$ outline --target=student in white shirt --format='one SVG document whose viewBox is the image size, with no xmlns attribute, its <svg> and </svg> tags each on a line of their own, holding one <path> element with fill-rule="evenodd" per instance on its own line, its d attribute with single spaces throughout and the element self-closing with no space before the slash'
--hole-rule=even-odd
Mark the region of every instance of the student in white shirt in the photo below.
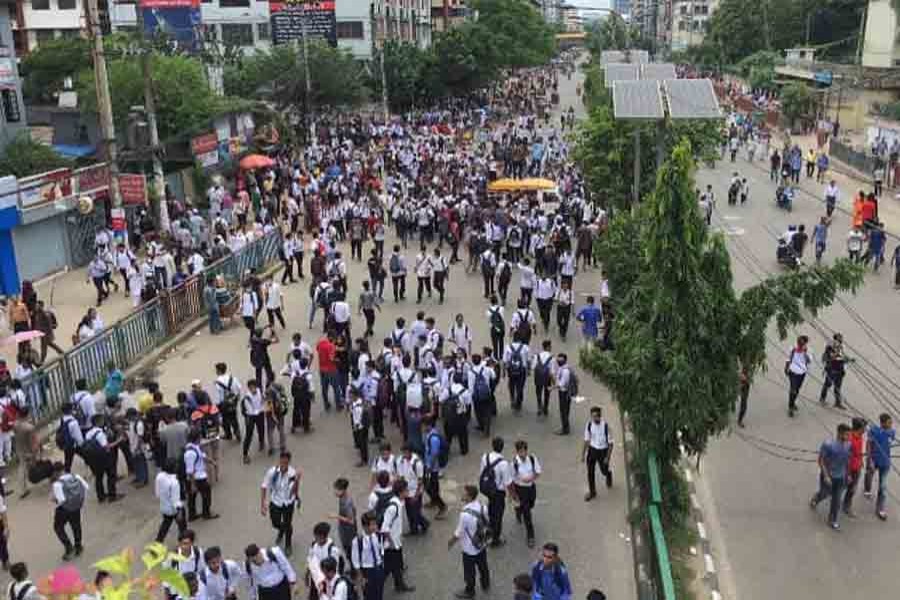
<svg viewBox="0 0 900 600">
<path fill-rule="evenodd" d="M 259 451 L 263 452 L 265 443 L 264 428 L 264 404 L 263 395 L 257 380 L 249 380 L 247 384 L 247 391 L 241 400 L 240 409 L 245 421 L 245 435 L 243 441 L 243 464 L 250 464 L 249 450 L 253 440 L 254 428 L 259 439 Z"/>
<path fill-rule="evenodd" d="M 293 594 L 293 588 L 296 583 L 296 573 L 280 548 L 276 546 L 264 549 L 255 544 L 250 544 L 245 550 L 246 561 L 245 568 L 245 576 L 248 580 L 249 596 L 250 600 L 292 600 Z"/>
<path fill-rule="evenodd" d="M 489 324 L 492 348 L 494 357 L 499 359 L 503 355 L 504 347 L 504 342 L 506 327 L 504 315 L 504 307 L 501 306 L 496 295 L 490 298 L 490 305 L 485 314 Z"/>
<path fill-rule="evenodd" d="M 587 463 L 588 492 L 585 496 L 585 501 L 589 501 L 596 497 L 595 468 L 599 465 L 601 472 L 605 477 L 607 487 L 612 488 L 612 472 L 610 468 L 610 462 L 613 445 L 613 441 L 608 424 L 602 416 L 602 408 L 598 406 L 593 406 L 590 411 L 591 415 L 585 426 L 583 447 L 580 460 Z"/>
<path fill-rule="evenodd" d="M 242 569 L 237 562 L 223 558 L 221 550 L 217 545 L 206 549 L 204 556 L 205 567 L 198 572 L 198 579 L 205 588 L 207 600 L 237 600 L 237 591 L 243 575 Z"/>
<path fill-rule="evenodd" d="M 379 473 L 383 471 L 388 472 L 390 476 L 390 480 L 393 481 L 398 477 L 398 460 L 392 452 L 392 448 L 390 442 L 385 442 L 380 445 L 378 457 L 377 455 L 372 463 L 371 474 L 370 487 L 374 488 L 376 484 L 376 479 Z"/>
<path fill-rule="evenodd" d="M 68 560 L 81 554 L 83 550 L 82 539 L 81 513 L 89 487 L 88 483 L 79 475 L 66 472 L 62 463 L 56 462 L 53 466 L 53 482 L 51 487 L 52 497 L 55 507 L 53 522 L 53 528 L 55 533 L 65 549 L 64 559 Z M 66 531 L 67 524 L 71 528 L 73 537 L 71 541 Z"/>
<path fill-rule="evenodd" d="M 351 545 L 351 562 L 353 570 L 361 574 L 363 579 L 364 595 L 365 599 L 382 598 L 385 577 L 384 573 L 383 546 L 378 533 L 378 527 L 376 515 L 370 511 L 362 515 L 361 519 L 363 531 L 354 538 Z"/>
<path fill-rule="evenodd" d="M 404 563 L 402 537 L 403 525 L 403 514 L 404 502 L 408 495 L 407 481 L 398 478 L 393 484 L 393 491 L 394 495 L 390 500 L 385 510 L 381 527 L 381 532 L 384 545 L 384 554 L 385 576 L 393 576 L 395 592 L 414 592 L 416 587 L 407 585 L 404 579 Z"/>
<path fill-rule="evenodd" d="M 481 492 L 489 498 L 488 511 L 492 533 L 491 547 L 501 547 L 505 542 L 502 536 L 503 517 L 505 510 L 507 490 L 513 483 L 513 475 L 511 465 L 502 454 L 504 447 L 504 441 L 502 437 L 495 437 L 492 441 L 492 450 L 482 456 L 480 463 L 479 478 L 490 480 L 492 471 L 493 477 L 493 490 L 487 490 L 482 486 Z"/>
<path fill-rule="evenodd" d="M 251 334 L 255 330 L 256 316 L 260 308 L 259 299 L 255 291 L 250 286 L 245 285 L 242 291 L 240 303 L 242 318 L 245 326 Z"/>
<path fill-rule="evenodd" d="M 548 276 L 544 276 L 539 279 L 535 293 L 536 299 L 541 320 L 545 334 L 549 332 L 550 320 L 552 312 L 553 303 L 557 290 L 555 279 Z"/>
<path fill-rule="evenodd" d="M 420 251 L 415 258 L 415 269 L 417 280 L 417 304 L 422 303 L 423 291 L 427 291 L 429 299 L 432 297 L 432 286 L 431 282 L 432 264 L 432 259 L 428 256 L 426 246 L 423 244 Z"/>
<path fill-rule="evenodd" d="M 182 536 L 187 525 L 184 513 L 184 507 L 181 497 L 181 486 L 177 474 L 177 465 L 175 459 L 167 459 L 162 470 L 157 474 L 155 482 L 155 494 L 158 499 L 162 521 L 159 527 L 156 538 L 156 543 L 163 543 L 167 536 L 172 523 L 176 522 L 178 529 L 178 538 Z"/>
<path fill-rule="evenodd" d="M 452 444 L 453 438 L 458 438 L 460 451 L 463 456 L 467 454 L 469 445 L 468 432 L 468 424 L 470 417 L 470 409 L 472 405 L 471 392 L 466 386 L 466 382 L 461 371 L 457 371 L 442 388 L 439 399 L 442 414 L 445 424 L 445 431 L 448 447 Z"/>
<path fill-rule="evenodd" d="M 471 355 L 472 333 L 468 325 L 464 321 L 464 317 L 462 313 L 458 313 L 455 317 L 455 322 L 449 327 L 447 339 L 457 348 L 464 350 L 467 356 Z"/>
<path fill-rule="evenodd" d="M 202 500 L 202 512 L 200 516 L 205 520 L 217 519 L 220 515 L 211 512 L 212 492 L 208 479 L 207 462 L 216 468 L 216 463 L 200 448 L 201 434 L 199 430 L 192 430 L 188 435 L 188 443 L 185 447 L 183 458 L 185 468 L 187 487 L 187 513 L 188 521 L 194 520 L 197 516 L 196 509 L 196 498 L 199 492 Z"/>
<path fill-rule="evenodd" d="M 402 454 L 398 462 L 398 476 L 404 479 L 408 485 L 408 495 L 405 501 L 406 512 L 410 535 L 416 535 L 426 533 L 430 525 L 429 521 L 425 518 L 422 512 L 422 497 L 424 490 L 424 465 L 422 459 L 414 453 L 411 445 L 407 443 L 402 447 Z"/>
<path fill-rule="evenodd" d="M 278 464 L 267 470 L 261 485 L 260 511 L 263 517 L 269 515 L 273 528 L 277 531 L 276 546 L 284 542 L 284 549 L 286 554 L 289 558 L 292 553 L 292 542 L 293 528 L 292 523 L 295 507 L 298 502 L 298 493 L 300 481 L 302 474 L 297 472 L 290 464 L 292 456 L 289 451 L 282 451 L 279 457 Z"/>
<path fill-rule="evenodd" d="M 529 549 L 535 546 L 535 538 L 532 514 L 536 499 L 536 482 L 542 472 L 541 464 L 533 454 L 529 454 L 527 441 L 519 440 L 515 443 L 516 454 L 512 460 L 513 478 L 513 484 L 510 488 L 513 496 L 516 518 L 519 523 L 523 522 L 526 528 L 527 542 Z"/>
<path fill-rule="evenodd" d="M 243 390 L 240 381 L 228 371 L 227 363 L 220 362 L 215 365 L 216 378 L 214 383 L 215 393 L 213 400 L 220 412 L 224 439 L 229 440 L 236 438 L 239 442 L 241 439 L 241 432 L 237 417 L 239 400 L 243 394 Z"/>
<path fill-rule="evenodd" d="M 283 313 L 283 306 L 284 298 L 280 284 L 274 281 L 273 277 L 269 276 L 264 284 L 265 304 L 269 326 L 274 328 L 275 318 L 281 324 L 283 329 L 287 329 Z"/>
<path fill-rule="evenodd" d="M 339 563 L 340 562 L 331 557 L 327 557 L 320 562 L 320 568 L 324 577 L 318 588 L 312 588 L 310 595 L 318 598 L 322 600 L 349 600 L 351 593 L 352 584 L 349 579 L 340 574 Z"/>
<path fill-rule="evenodd" d="M 518 266 L 520 273 L 520 286 L 521 298 L 525 303 L 526 306 L 530 305 L 532 298 L 535 282 L 535 272 L 531 265 L 530 259 L 526 256 Z"/>
<path fill-rule="evenodd" d="M 572 377 L 571 371 L 572 367 L 568 363 L 568 359 L 566 353 L 559 353 L 557 356 L 557 363 L 555 379 L 555 386 L 558 390 L 559 408 L 560 413 L 561 429 L 555 432 L 558 435 L 569 435 L 570 431 L 569 418 L 572 396 L 570 384 Z"/>
<path fill-rule="evenodd" d="M 538 416 L 548 416 L 549 401 L 550 393 L 556 373 L 557 365 L 555 357 L 552 352 L 552 344 L 550 340 L 544 340 L 542 343 L 542 351 L 538 353 L 533 357 L 531 367 L 534 374 L 534 380 L 538 409 Z"/>
<path fill-rule="evenodd" d="M 802 335 L 797 338 L 797 342 L 795 347 L 791 349 L 788 359 L 785 365 L 785 374 L 789 377 L 788 408 L 790 417 L 793 417 L 797 409 L 796 404 L 796 399 L 799 394 L 805 378 L 808 371 L 811 360 L 808 349 L 808 336 Z"/>
<path fill-rule="evenodd" d="M 471 356 L 471 366 L 468 371 L 468 379 L 467 386 L 472 394 L 472 402 L 477 424 L 476 428 L 486 437 L 490 435 L 491 421 L 496 405 L 494 394 L 495 385 L 494 381 L 496 374 L 493 369 L 486 365 L 481 355 L 477 353 Z"/>
<path fill-rule="evenodd" d="M 565 342 L 574 302 L 574 295 L 569 282 L 563 281 L 556 294 L 557 322 L 561 339 Z"/>
<path fill-rule="evenodd" d="M 315 525 L 313 530 L 314 540 L 310 546 L 307 553 L 307 564 L 308 568 L 306 574 L 307 583 L 310 589 L 310 598 L 315 599 L 317 587 L 313 585 L 312 572 L 315 564 L 318 563 L 320 568 L 322 563 L 328 559 L 334 559 L 336 566 L 336 570 L 339 574 L 343 573 L 345 566 L 345 561 L 343 553 L 338 544 L 335 543 L 330 536 L 331 525 L 326 522 L 320 522 Z"/>
<path fill-rule="evenodd" d="M 487 559 L 487 540 L 478 534 L 486 530 L 488 523 L 487 511 L 478 500 L 479 489 L 473 485 L 466 485 L 463 489 L 462 500 L 464 506 L 460 514 L 458 523 L 453 536 L 447 544 L 450 549 L 458 540 L 461 544 L 465 589 L 455 595 L 460 598 L 475 598 L 475 571 L 478 570 L 482 590 L 486 592 L 490 589 L 490 574 Z"/>
</svg>

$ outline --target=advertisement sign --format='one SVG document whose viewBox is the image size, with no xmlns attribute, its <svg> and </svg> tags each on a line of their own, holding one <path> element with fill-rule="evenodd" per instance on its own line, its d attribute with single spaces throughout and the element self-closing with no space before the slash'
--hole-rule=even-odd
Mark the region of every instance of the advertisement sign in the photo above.
<svg viewBox="0 0 900 600">
<path fill-rule="evenodd" d="M 142 174 L 119 174 L 119 187 L 123 203 L 128 204 L 145 204 L 146 200 L 146 177 Z"/>
<path fill-rule="evenodd" d="M 145 36 L 154 37 L 158 34 L 164 34 L 172 38 L 177 44 L 180 49 L 192 52 L 198 52 L 201 46 L 202 38 L 201 24 L 202 20 L 199 0 L 142 0 L 140 5 L 143 13 Z"/>
<path fill-rule="evenodd" d="M 18 79 L 15 63 L 15 58 L 9 57 L 2 57 L 0 60 L 0 89 L 15 89 Z"/>
<path fill-rule="evenodd" d="M 108 187 L 110 179 L 110 174 L 108 165 L 104 164 L 96 164 L 81 170 L 76 173 L 78 184 L 78 193 L 88 193 L 99 189 Z"/>
<path fill-rule="evenodd" d="M 273 44 L 286 44 L 303 38 L 304 29 L 310 39 L 324 39 L 333 47 L 337 47 L 335 1 L 326 2 L 313 2 L 296 5 L 280 5 L 276 3 L 270 3 L 271 17 L 271 32 Z"/>
<path fill-rule="evenodd" d="M 20 187 L 19 196 L 23 208 L 29 208 L 42 203 L 60 200 L 72 195 L 72 170 L 64 168 L 49 172 L 35 177 L 24 179 L 19 182 Z"/>
<path fill-rule="evenodd" d="M 219 163 L 218 148 L 218 138 L 216 133 L 209 133 L 191 139 L 191 144 L 192 152 L 197 161 L 205 168 L 214 166 Z"/>
</svg>

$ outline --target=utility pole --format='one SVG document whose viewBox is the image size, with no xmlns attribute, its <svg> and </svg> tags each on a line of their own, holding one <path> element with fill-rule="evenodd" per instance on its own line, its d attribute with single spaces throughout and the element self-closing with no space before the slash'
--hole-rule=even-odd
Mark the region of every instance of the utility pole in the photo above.
<svg viewBox="0 0 900 600">
<path fill-rule="evenodd" d="M 137 22 L 138 35 L 141 36 L 140 56 L 144 89 L 144 95 L 145 111 L 148 123 L 153 174 L 153 189 L 157 198 L 159 225 L 161 231 L 169 231 L 170 224 L 165 193 L 165 180 L 162 162 L 160 155 L 161 151 L 155 107 L 155 100 L 153 92 L 152 69 L 152 46 L 146 43 L 144 28 L 143 11 L 139 4 L 135 6 Z"/>
<path fill-rule="evenodd" d="M 122 200 L 119 188 L 119 180 L 118 155 L 111 101 L 106 61 L 104 53 L 102 32 L 99 23 L 99 15 L 98 0 L 85 0 L 85 13 L 86 27 L 92 42 L 91 50 L 94 66 L 94 73 L 97 102 L 101 131 L 105 148 L 105 156 L 108 162 L 110 174 L 110 195 L 113 208 L 118 208 L 122 206 Z"/>
<path fill-rule="evenodd" d="M 385 67 L 385 45 L 383 41 L 380 53 L 380 68 L 382 105 L 383 115 L 385 125 L 386 127 L 390 120 L 390 115 L 388 98 L 387 81 Z"/>
<path fill-rule="evenodd" d="M 303 53 L 304 72 L 305 82 L 305 93 L 307 134 L 313 146 L 316 146 L 315 123 L 312 114 L 311 89 L 310 71 L 308 57 L 308 39 L 306 23 L 307 13 L 307 8 L 305 4 L 301 4 L 301 29 Z"/>
</svg>

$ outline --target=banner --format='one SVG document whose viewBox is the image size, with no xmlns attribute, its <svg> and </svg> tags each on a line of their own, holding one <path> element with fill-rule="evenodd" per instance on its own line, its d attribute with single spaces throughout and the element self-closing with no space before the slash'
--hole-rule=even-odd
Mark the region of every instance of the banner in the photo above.
<svg viewBox="0 0 900 600">
<path fill-rule="evenodd" d="M 76 172 L 75 175 L 78 182 L 78 194 L 88 193 L 103 188 L 108 188 L 110 177 L 109 166 L 104 163 L 90 166 Z"/>
<path fill-rule="evenodd" d="M 22 208 L 28 208 L 46 202 L 57 201 L 72 195 L 72 171 L 68 169 L 58 169 L 36 177 L 28 178 L 19 181 L 19 196 Z"/>
<path fill-rule="evenodd" d="M 123 204 L 146 204 L 146 177 L 142 174 L 119 174 L 119 189 Z"/>
<path fill-rule="evenodd" d="M 286 44 L 303 38 L 304 28 L 309 39 L 324 39 L 333 47 L 337 47 L 335 1 L 327 2 L 314 2 L 298 5 L 283 5 L 275 3 L 270 3 L 271 18 L 271 32 L 273 44 Z"/>
<path fill-rule="evenodd" d="M 141 3 L 144 21 L 144 34 L 149 37 L 154 37 L 159 33 L 165 34 L 175 41 L 180 49 L 190 52 L 199 52 L 202 45 L 202 21 L 199 3 L 194 4 L 194 0 L 146 0 Z"/>
<path fill-rule="evenodd" d="M 218 137 L 216 133 L 209 133 L 191 139 L 191 144 L 192 152 L 197 161 L 205 168 L 211 167 L 217 165 L 219 161 L 218 146 Z"/>
</svg>

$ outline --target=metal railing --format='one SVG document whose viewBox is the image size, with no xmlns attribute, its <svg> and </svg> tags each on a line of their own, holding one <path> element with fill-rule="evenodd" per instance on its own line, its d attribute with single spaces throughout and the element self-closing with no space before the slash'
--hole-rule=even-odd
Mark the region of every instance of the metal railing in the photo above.
<svg viewBox="0 0 900 600">
<path fill-rule="evenodd" d="M 651 543 L 655 556 L 656 578 L 661 591 L 660 598 L 664 600 L 675 600 L 675 587 L 669 553 L 665 537 L 665 533 L 661 516 L 662 495 L 658 462 L 655 455 L 651 452 L 648 456 L 648 475 L 650 487 L 650 501 L 647 508 L 650 523 Z"/>
<path fill-rule="evenodd" d="M 104 384 L 107 373 L 107 365 L 111 360 L 119 370 L 127 368 L 159 346 L 189 323 L 206 312 L 202 296 L 203 288 L 207 277 L 222 274 L 228 281 L 237 282 L 248 269 L 262 269 L 279 259 L 280 235 L 276 232 L 251 243 L 236 253 L 229 255 L 210 265 L 201 273 L 193 276 L 175 288 L 162 291 L 157 298 L 144 304 L 97 335 L 75 346 L 22 381 L 23 388 L 31 406 L 33 419 L 40 426 L 59 416 L 63 404 L 75 393 L 75 381 L 83 378 L 93 390 Z"/>
</svg>

